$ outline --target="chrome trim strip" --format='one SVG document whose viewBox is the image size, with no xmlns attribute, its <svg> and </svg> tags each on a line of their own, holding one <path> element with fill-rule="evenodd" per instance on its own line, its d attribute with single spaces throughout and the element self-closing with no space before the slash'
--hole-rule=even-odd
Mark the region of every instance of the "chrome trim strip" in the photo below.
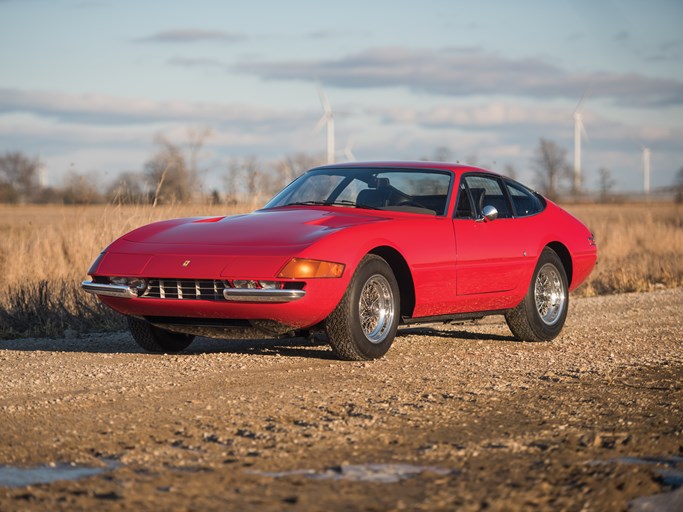
<svg viewBox="0 0 683 512">
<path fill-rule="evenodd" d="M 223 293 L 225 300 L 239 302 L 268 302 L 272 303 L 279 302 L 289 302 L 301 299 L 307 293 L 303 290 L 281 289 L 248 289 L 224 288 Z"/>
<path fill-rule="evenodd" d="M 129 299 L 138 297 L 137 293 L 135 289 L 127 286 L 102 283 L 95 283 L 91 281 L 83 281 L 81 286 L 84 291 L 98 295 L 110 296 Z"/>
</svg>

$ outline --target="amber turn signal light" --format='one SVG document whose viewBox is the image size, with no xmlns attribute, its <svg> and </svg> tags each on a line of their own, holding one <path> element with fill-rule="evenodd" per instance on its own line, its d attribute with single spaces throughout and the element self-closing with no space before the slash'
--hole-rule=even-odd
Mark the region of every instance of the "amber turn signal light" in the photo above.
<svg viewBox="0 0 683 512">
<path fill-rule="evenodd" d="M 306 259 L 293 258 L 285 266 L 277 276 L 279 278 L 308 279 L 306 278 L 338 278 L 342 276 L 345 266 L 344 264 L 332 262 Z"/>
</svg>

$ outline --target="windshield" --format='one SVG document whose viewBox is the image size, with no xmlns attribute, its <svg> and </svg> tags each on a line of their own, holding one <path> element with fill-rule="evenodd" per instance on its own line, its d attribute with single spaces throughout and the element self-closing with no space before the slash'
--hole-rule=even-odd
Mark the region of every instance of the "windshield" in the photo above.
<svg viewBox="0 0 683 512">
<path fill-rule="evenodd" d="M 433 215 L 445 215 L 452 178 L 452 174 L 445 171 L 398 169 L 346 168 L 340 169 L 329 168 L 310 171 L 293 182 L 263 207 L 272 208 L 295 205 L 332 205 L 361 208 L 400 211 Z"/>
</svg>

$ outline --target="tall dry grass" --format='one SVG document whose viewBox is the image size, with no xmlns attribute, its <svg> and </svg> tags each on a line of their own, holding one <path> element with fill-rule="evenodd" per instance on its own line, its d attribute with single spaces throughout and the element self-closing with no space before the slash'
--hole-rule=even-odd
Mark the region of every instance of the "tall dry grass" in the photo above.
<svg viewBox="0 0 683 512">
<path fill-rule="evenodd" d="M 70 206 L 14 206 L 0 205 L 0 337 L 7 338 L 34 335 L 59 335 L 68 329 L 83 331 L 124 327 L 121 318 L 104 308 L 91 296 L 80 292 L 80 282 L 85 278 L 88 267 L 102 249 L 117 237 L 136 227 L 158 220 L 180 217 L 208 215 L 230 215 L 253 210 L 259 205 L 221 206 L 100 206 L 78 207 Z M 649 290 L 659 287 L 675 287 L 683 284 L 683 209 L 672 204 L 624 205 L 576 205 L 566 207 L 592 229 L 598 241 L 599 264 L 587 282 L 576 292 L 580 295 L 588 295 Z"/>
<path fill-rule="evenodd" d="M 230 215 L 251 210 L 251 205 L 228 207 L 192 205 L 159 206 L 155 208 L 148 206 L 42 206 L 38 205 L 16 206 L 0 205 L 0 339 L 39 335 L 60 335 L 67 330 L 85 331 L 123 328 L 124 324 L 122 318 L 101 305 L 93 296 L 83 293 L 80 289 L 80 282 L 87 277 L 87 270 L 101 250 L 121 235 L 139 226 L 163 219 L 209 215 Z"/>
<path fill-rule="evenodd" d="M 648 204 L 586 205 L 566 206 L 567 210 L 582 220 L 595 234 L 598 245 L 598 265 L 584 285 L 576 293 L 586 296 L 594 295 L 652 290 L 661 287 L 677 287 L 683 285 L 683 209 L 680 205 L 668 203 Z"/>
</svg>

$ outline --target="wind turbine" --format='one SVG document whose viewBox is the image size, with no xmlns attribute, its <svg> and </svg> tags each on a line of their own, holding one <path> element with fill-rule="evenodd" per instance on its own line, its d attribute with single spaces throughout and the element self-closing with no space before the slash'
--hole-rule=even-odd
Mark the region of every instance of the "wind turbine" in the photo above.
<svg viewBox="0 0 683 512">
<path fill-rule="evenodd" d="M 47 169 L 45 164 L 41 162 L 39 163 L 38 172 L 38 182 L 40 190 L 44 190 L 46 188 L 47 184 Z"/>
<path fill-rule="evenodd" d="M 352 141 L 353 140 L 349 139 L 344 149 L 343 150 L 343 154 L 347 161 L 354 161 L 357 159 L 352 151 Z"/>
<path fill-rule="evenodd" d="M 327 163 L 332 165 L 335 161 L 335 144 L 334 121 L 334 112 L 333 112 L 327 97 L 321 85 L 318 83 L 318 92 L 322 108 L 323 108 L 323 114 L 316 126 L 315 131 L 317 132 L 322 129 L 323 124 L 327 124 Z"/>
<path fill-rule="evenodd" d="M 588 137 L 583 123 L 582 116 L 583 105 L 586 98 L 586 92 L 584 92 L 573 114 L 574 122 L 574 171 L 572 191 L 574 194 L 578 194 L 581 189 L 581 140 L 582 136 L 587 139 Z"/>
<path fill-rule="evenodd" d="M 647 198 L 649 197 L 650 191 L 650 161 L 651 151 L 648 147 L 644 146 L 642 148 L 643 179 L 643 191 Z"/>
</svg>

